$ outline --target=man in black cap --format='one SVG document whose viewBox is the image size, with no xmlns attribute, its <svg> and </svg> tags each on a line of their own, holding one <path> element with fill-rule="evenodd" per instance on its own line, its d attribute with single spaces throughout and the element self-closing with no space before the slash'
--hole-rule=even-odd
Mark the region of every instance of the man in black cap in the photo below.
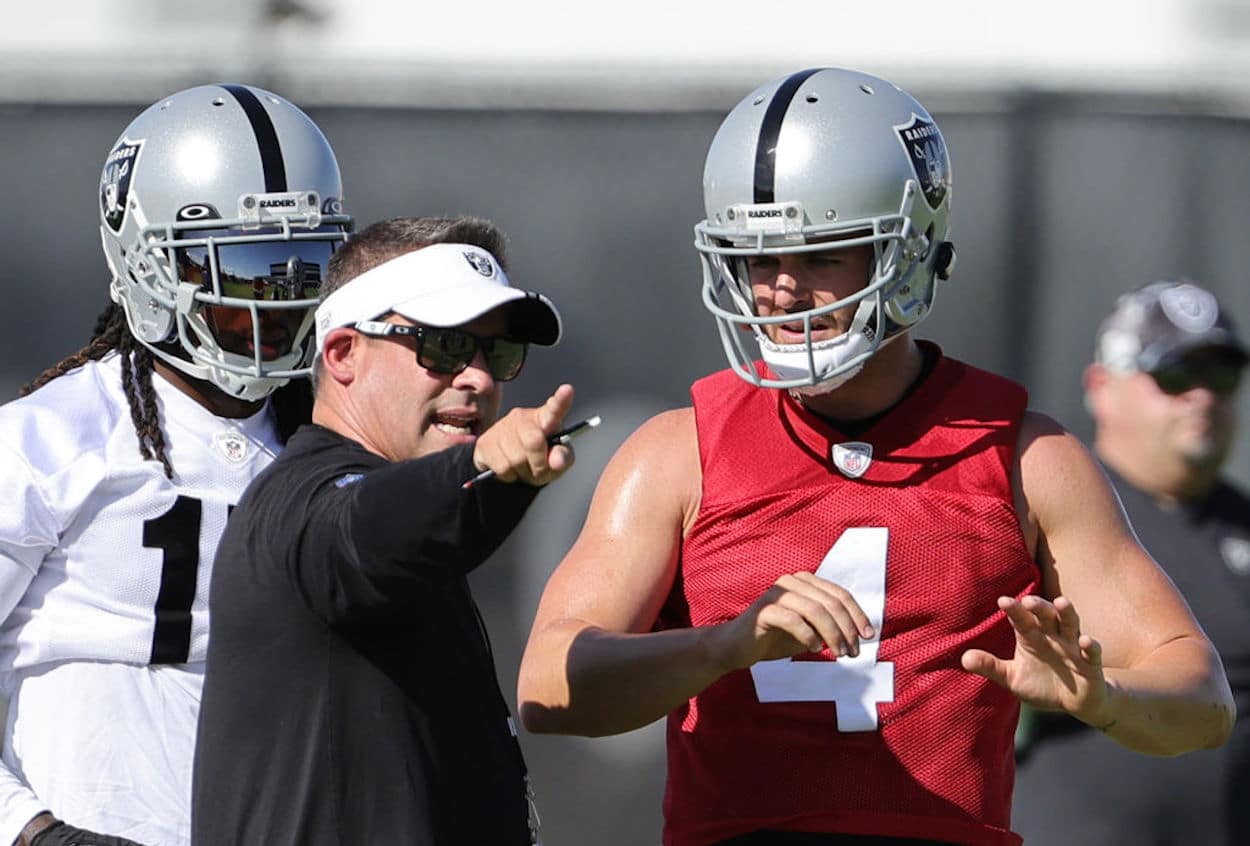
<svg viewBox="0 0 1250 846">
<path fill-rule="evenodd" d="M 1241 717 L 1227 746 L 1170 759 L 1135 756 L 1065 715 L 1029 713 L 1022 724 L 1020 756 L 1012 825 L 1031 844 L 1245 844 L 1250 838 L 1250 737 L 1250 613 L 1250 499 L 1220 475 L 1235 438 L 1235 395 L 1250 354 L 1229 316 L 1209 291 L 1185 281 L 1157 282 L 1123 295 L 1099 329 L 1095 361 L 1085 371 L 1086 404 L 1095 422 L 1094 449 L 1106 469 L 1141 540 L 1181 590 L 1222 657 Z"/>
</svg>

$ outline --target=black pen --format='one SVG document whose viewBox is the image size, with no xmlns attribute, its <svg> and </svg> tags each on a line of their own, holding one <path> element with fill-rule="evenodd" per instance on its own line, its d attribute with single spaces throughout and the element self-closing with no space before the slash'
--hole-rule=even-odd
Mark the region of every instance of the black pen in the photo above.
<svg viewBox="0 0 1250 846">
<path fill-rule="evenodd" d="M 595 415 L 550 435 L 547 439 L 547 446 L 566 445 L 575 437 L 586 431 L 599 425 L 602 417 Z M 471 489 L 475 484 L 495 476 L 495 470 L 487 469 L 462 484 L 462 490 Z"/>
</svg>

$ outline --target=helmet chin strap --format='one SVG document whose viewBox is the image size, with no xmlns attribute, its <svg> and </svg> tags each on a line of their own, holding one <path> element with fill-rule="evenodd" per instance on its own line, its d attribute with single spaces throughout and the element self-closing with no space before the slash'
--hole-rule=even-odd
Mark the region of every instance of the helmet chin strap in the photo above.
<svg viewBox="0 0 1250 846">
<path fill-rule="evenodd" d="M 230 397 L 248 402 L 253 402 L 263 399 L 278 388 L 286 384 L 289 380 L 270 377 L 245 376 L 199 361 L 191 361 L 169 351 L 161 346 L 140 339 L 139 341 L 168 366 L 198 381 L 208 383 Z M 244 357 L 234 356 L 241 362 L 245 361 Z"/>
<path fill-rule="evenodd" d="M 811 385 L 801 386 L 791 389 L 791 393 L 799 397 L 811 397 L 824 395 L 830 393 L 855 377 L 863 368 L 863 363 L 859 363 L 821 382 Z"/>
<path fill-rule="evenodd" d="M 869 335 L 868 322 L 877 310 L 879 299 L 873 296 L 860 302 L 850 328 L 842 335 L 812 344 L 810 362 L 816 369 L 809 369 L 808 345 L 804 344 L 777 345 L 759 331 L 759 343 L 763 359 L 779 378 L 785 380 L 804 379 L 809 383 L 792 389 L 795 393 L 806 396 L 825 394 L 843 385 L 861 371 L 867 359 L 878 346 Z"/>
</svg>

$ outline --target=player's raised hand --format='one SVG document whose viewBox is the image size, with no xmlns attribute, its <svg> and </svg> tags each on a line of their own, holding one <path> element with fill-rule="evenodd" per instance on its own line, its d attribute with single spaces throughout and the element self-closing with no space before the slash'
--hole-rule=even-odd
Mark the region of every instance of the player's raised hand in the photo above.
<svg viewBox="0 0 1250 846">
<path fill-rule="evenodd" d="M 1080 632 L 1080 621 L 1076 609 L 1066 597 L 1057 597 L 1052 603 L 1039 596 L 1028 595 L 1019 600 L 1009 597 L 999 597 L 998 606 L 1005 612 L 1015 631 L 1016 645 L 1014 657 L 1002 659 L 982 650 L 972 649 L 963 654 L 961 662 L 964 669 L 990 679 L 1006 688 L 1027 704 L 1044 710 L 1063 710 L 1093 725 L 1099 725 L 1099 715 L 1108 698 L 1108 687 L 1103 673 L 1101 645 L 1093 638 Z"/>
<path fill-rule="evenodd" d="M 551 445 L 547 439 L 559 431 L 573 401 L 574 392 L 572 386 L 562 383 L 541 406 L 534 408 L 514 408 L 477 438 L 473 460 L 479 470 L 493 470 L 498 479 L 507 482 L 519 480 L 532 485 L 545 485 L 562 475 L 573 464 L 573 452 L 567 445 Z"/>
<path fill-rule="evenodd" d="M 711 639 L 721 664 L 732 669 L 748 667 L 760 661 L 784 658 L 807 652 L 818 652 L 827 646 L 834 656 L 858 654 L 860 638 L 872 638 L 874 634 L 867 616 L 847 590 L 810 572 L 803 571 L 781 577 L 758 599 L 736 618 L 720 626 Z"/>
</svg>

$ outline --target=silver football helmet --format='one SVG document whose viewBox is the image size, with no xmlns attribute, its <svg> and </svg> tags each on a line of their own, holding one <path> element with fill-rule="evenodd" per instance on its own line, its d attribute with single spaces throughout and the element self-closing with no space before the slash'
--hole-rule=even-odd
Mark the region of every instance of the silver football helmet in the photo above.
<svg viewBox="0 0 1250 846">
<path fill-rule="evenodd" d="M 947 239 L 952 173 L 944 141 L 933 119 L 913 97 L 885 80 L 854 71 L 827 68 L 802 71 L 763 85 L 743 99 L 723 121 L 709 148 L 704 171 L 705 219 L 695 227 L 695 244 L 703 262 L 703 303 L 716 319 L 730 368 L 752 384 L 817 393 L 833 389 L 855 375 L 880 345 L 921 321 L 932 307 L 935 276 L 945 279 L 953 267 L 954 248 Z M 745 263 L 749 256 L 847 249 L 868 244 L 874 246 L 875 260 L 864 288 L 834 303 L 784 316 L 758 316 Z M 835 338 L 812 342 L 812 319 L 849 306 L 855 308 L 851 330 Z M 802 321 L 807 342 L 780 346 L 767 337 L 764 326 Z M 743 328 L 753 333 L 770 374 L 758 373 Z"/>
<path fill-rule="evenodd" d="M 317 126 L 297 107 L 275 94 L 250 86 L 226 84 L 195 87 L 166 97 L 146 109 L 125 129 L 106 159 L 101 176 L 99 202 L 103 247 L 112 275 L 111 298 L 123 309 L 133 336 L 169 365 L 243 400 L 259 400 L 294 377 L 308 375 L 314 313 L 328 260 L 351 227 L 351 218 L 343 214 L 340 172 L 333 151 Z"/>
</svg>

